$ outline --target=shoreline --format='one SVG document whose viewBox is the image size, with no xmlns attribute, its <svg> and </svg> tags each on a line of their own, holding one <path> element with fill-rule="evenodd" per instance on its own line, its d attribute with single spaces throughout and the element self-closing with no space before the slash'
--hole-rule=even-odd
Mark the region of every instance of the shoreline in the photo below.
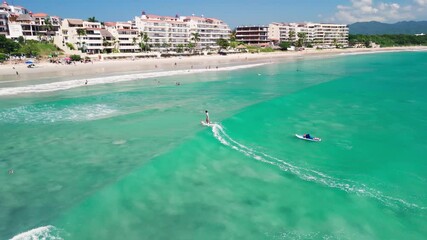
<svg viewBox="0 0 427 240">
<path fill-rule="evenodd" d="M 427 46 L 416 46 L 412 47 L 371 48 L 337 49 L 331 49 L 317 50 L 291 51 L 264 53 L 246 53 L 230 54 L 225 56 L 217 55 L 163 58 L 153 58 L 129 60 L 114 60 L 96 61 L 92 63 L 78 63 L 67 65 L 57 64 L 46 62 L 36 63 L 36 68 L 29 68 L 24 64 L 6 64 L 0 65 L 0 83 L 17 83 L 22 81 L 58 78 L 72 80 L 117 75 L 133 72 L 136 73 L 150 73 L 181 70 L 219 69 L 225 67 L 287 61 L 293 61 L 302 57 L 312 58 L 338 56 L 341 55 L 353 55 L 388 52 L 413 51 L 427 51 Z"/>
</svg>

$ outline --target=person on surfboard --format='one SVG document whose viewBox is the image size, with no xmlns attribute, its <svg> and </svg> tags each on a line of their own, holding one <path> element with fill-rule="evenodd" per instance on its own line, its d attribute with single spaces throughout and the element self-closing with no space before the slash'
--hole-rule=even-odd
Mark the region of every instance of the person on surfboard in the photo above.
<svg viewBox="0 0 427 240">
<path fill-rule="evenodd" d="M 302 136 L 307 139 L 313 139 L 310 135 L 309 133 L 305 134 Z"/>
<path fill-rule="evenodd" d="M 206 119 L 206 123 L 209 124 L 210 124 L 210 122 L 209 115 L 207 110 L 205 110 Z"/>
</svg>

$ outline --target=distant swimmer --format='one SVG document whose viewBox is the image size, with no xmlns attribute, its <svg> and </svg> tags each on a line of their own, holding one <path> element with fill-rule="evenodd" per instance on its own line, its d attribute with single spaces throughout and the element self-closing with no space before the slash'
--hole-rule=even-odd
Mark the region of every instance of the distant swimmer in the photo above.
<svg viewBox="0 0 427 240">
<path fill-rule="evenodd" d="M 209 124 L 210 124 L 209 114 L 207 110 L 205 110 L 206 119 L 206 123 Z"/>
<path fill-rule="evenodd" d="M 85 83 L 86 86 L 88 84 L 88 80 L 86 80 Z"/>
<path fill-rule="evenodd" d="M 12 169 L 11 169 L 7 172 L 10 174 L 14 174 L 14 170 Z"/>
</svg>

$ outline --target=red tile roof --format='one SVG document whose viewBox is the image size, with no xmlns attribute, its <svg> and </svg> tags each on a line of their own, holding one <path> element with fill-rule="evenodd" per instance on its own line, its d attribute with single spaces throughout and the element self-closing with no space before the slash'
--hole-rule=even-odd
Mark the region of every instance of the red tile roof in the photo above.
<svg viewBox="0 0 427 240">
<path fill-rule="evenodd" d="M 111 26 L 109 27 L 114 26 L 115 26 L 118 24 L 115 22 L 105 22 L 104 25 L 107 26 Z"/>
<path fill-rule="evenodd" d="M 36 13 L 31 15 L 34 17 L 46 17 L 49 15 L 45 13 Z"/>
</svg>

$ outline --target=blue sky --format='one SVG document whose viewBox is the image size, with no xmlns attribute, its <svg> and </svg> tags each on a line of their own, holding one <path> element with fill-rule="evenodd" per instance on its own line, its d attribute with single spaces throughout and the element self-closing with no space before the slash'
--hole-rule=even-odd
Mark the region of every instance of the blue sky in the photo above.
<svg viewBox="0 0 427 240">
<path fill-rule="evenodd" d="M 65 18 L 80 18 L 85 19 L 94 16 L 101 21 L 124 21 L 131 20 L 136 16 L 140 16 L 142 9 L 151 14 L 175 16 L 175 14 L 184 15 L 194 15 L 219 18 L 223 20 L 233 27 L 240 25 L 265 25 L 271 22 L 296 22 L 311 21 L 318 22 L 351 23 L 359 21 L 368 21 L 395 22 L 405 20 L 427 20 L 427 0 L 318 0 L 299 0 L 295 1 L 285 0 L 217 0 L 211 1 L 201 0 L 83 0 L 7 0 L 8 4 L 21 5 L 34 12 L 44 12 L 50 15 L 55 15 Z"/>
</svg>

